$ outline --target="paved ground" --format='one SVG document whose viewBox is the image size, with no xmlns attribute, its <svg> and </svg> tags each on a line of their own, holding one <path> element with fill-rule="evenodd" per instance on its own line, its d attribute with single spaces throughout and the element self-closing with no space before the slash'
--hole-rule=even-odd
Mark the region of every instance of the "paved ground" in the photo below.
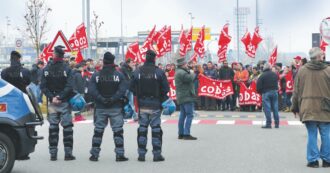
<svg viewBox="0 0 330 173">
<path fill-rule="evenodd" d="M 31 154 L 31 159 L 28 161 L 16 161 L 13 173 L 83 173 L 92 172 L 96 173 L 111 172 L 116 172 L 171 173 L 177 172 L 188 173 L 216 173 L 220 172 L 227 173 L 263 173 L 267 172 L 272 173 L 309 173 L 313 172 L 328 173 L 330 169 L 321 168 L 317 169 L 312 169 L 305 167 L 306 133 L 304 126 L 298 123 L 294 124 L 283 124 L 280 129 L 262 130 L 259 123 L 244 124 L 195 123 L 192 128 L 192 134 L 198 137 L 198 141 L 183 141 L 177 139 L 177 124 L 165 122 L 177 121 L 177 117 L 173 117 L 163 117 L 164 122 L 163 124 L 164 138 L 163 151 L 166 161 L 161 163 L 156 163 L 152 162 L 152 155 L 150 149 L 147 155 L 147 160 L 144 164 L 137 161 L 137 150 L 136 135 L 137 124 L 127 123 L 125 126 L 125 143 L 126 155 L 130 160 L 124 163 L 115 163 L 114 145 L 112 139 L 112 134 L 110 128 L 106 130 L 102 146 L 100 161 L 95 163 L 88 160 L 93 128 L 91 122 L 76 124 L 74 128 L 74 154 L 77 158 L 77 161 L 64 162 L 63 145 L 64 144 L 60 143 L 59 161 L 53 162 L 49 161 L 48 146 L 47 140 L 43 140 L 38 143 L 35 153 Z M 222 112 L 198 112 L 197 122 L 241 121 L 262 122 L 263 118 L 262 113 Z M 298 122 L 291 114 L 287 114 L 281 113 L 282 120 L 289 122 Z M 48 134 L 47 124 L 38 129 L 39 133 L 47 138 Z M 148 148 L 151 148 L 149 139 Z"/>
</svg>

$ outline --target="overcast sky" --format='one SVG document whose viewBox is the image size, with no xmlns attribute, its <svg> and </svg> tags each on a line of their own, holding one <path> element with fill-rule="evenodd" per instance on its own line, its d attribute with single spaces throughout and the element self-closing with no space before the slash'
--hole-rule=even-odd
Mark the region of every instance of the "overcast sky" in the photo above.
<svg viewBox="0 0 330 173">
<path fill-rule="evenodd" d="M 186 29 L 190 26 L 190 18 L 188 14 L 190 11 L 195 18 L 193 21 L 193 26 L 200 26 L 205 25 L 211 28 L 211 32 L 218 33 L 222 26 L 229 20 L 230 25 L 230 34 L 235 38 L 236 34 L 234 32 L 235 22 L 234 9 L 236 6 L 236 0 L 123 0 L 123 10 L 124 32 L 124 36 L 136 36 L 138 31 L 149 30 L 156 24 L 159 30 L 163 25 L 171 25 L 173 30 L 179 30 L 182 23 Z M 260 17 L 262 20 L 262 31 L 261 35 L 272 35 L 279 47 L 279 51 L 284 52 L 294 51 L 307 52 L 311 45 L 311 33 L 315 32 L 319 32 L 319 24 L 323 18 L 330 16 L 330 0 L 259 0 Z M 82 21 L 82 0 L 46 0 L 47 5 L 54 10 L 49 15 L 49 31 L 47 37 L 48 42 L 52 40 L 57 30 L 63 30 L 68 38 Z M 120 36 L 120 0 L 91 0 L 91 12 L 95 11 L 105 23 L 101 32 L 101 36 Z M 11 27 L 8 31 L 13 31 L 15 27 L 24 27 L 24 22 L 25 6 L 26 0 L 0 0 L 0 32 L 6 35 L 6 21 L 5 17 L 9 15 L 11 22 Z M 255 24 L 255 0 L 240 0 L 240 7 L 248 7 L 252 10 L 248 18 L 248 30 L 253 31 Z M 232 41 L 231 47 L 237 42 Z"/>
</svg>

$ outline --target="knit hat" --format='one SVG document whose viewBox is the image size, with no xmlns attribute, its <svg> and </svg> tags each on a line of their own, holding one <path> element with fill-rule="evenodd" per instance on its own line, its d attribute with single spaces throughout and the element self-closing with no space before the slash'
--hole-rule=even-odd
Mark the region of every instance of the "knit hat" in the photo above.
<svg viewBox="0 0 330 173">
<path fill-rule="evenodd" d="M 103 63 L 106 64 L 114 64 L 114 61 L 115 57 L 112 53 L 108 52 L 107 51 L 104 55 L 103 59 Z"/>
<path fill-rule="evenodd" d="M 146 62 L 153 62 L 154 64 L 155 60 L 156 54 L 153 50 L 148 50 L 146 53 Z"/>
<path fill-rule="evenodd" d="M 185 59 L 186 58 L 181 58 L 177 59 L 177 65 L 179 66 L 183 65 L 187 63 Z"/>
<path fill-rule="evenodd" d="M 58 58 L 63 58 L 65 53 L 63 49 L 64 48 L 66 48 L 64 46 L 60 45 L 59 45 L 54 48 L 54 52 L 58 55 Z"/>
<path fill-rule="evenodd" d="M 13 61 L 18 61 L 18 59 L 20 59 L 22 57 L 20 53 L 16 51 L 12 51 L 10 56 L 10 60 Z"/>
</svg>

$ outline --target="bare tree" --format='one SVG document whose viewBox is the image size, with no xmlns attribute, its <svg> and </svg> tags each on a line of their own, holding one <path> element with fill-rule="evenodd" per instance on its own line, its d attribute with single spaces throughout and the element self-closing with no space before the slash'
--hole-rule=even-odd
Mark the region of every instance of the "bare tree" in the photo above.
<svg viewBox="0 0 330 173">
<path fill-rule="evenodd" d="M 29 34 L 29 37 L 36 51 L 37 55 L 37 57 L 39 57 L 40 51 L 40 47 L 41 43 L 43 40 L 45 35 L 48 30 L 46 29 L 47 23 L 47 18 L 48 14 L 52 11 L 52 9 L 47 7 L 45 0 L 28 0 L 26 4 L 27 9 L 26 13 L 24 17 L 26 22 L 26 30 Z"/>
<path fill-rule="evenodd" d="M 92 32 L 94 36 L 95 40 L 96 50 L 98 50 L 98 45 L 97 47 L 98 40 L 99 36 L 98 38 L 99 31 L 102 26 L 104 23 L 103 21 L 99 21 L 99 16 L 95 13 L 97 12 L 93 11 L 93 18 L 91 22 L 92 28 Z M 98 51 L 96 51 L 96 54 L 98 58 Z"/>
</svg>

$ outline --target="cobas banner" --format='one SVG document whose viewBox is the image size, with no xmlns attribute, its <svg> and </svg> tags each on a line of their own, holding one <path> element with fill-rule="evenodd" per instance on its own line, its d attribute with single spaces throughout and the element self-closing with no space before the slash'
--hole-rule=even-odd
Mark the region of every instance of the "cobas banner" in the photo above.
<svg viewBox="0 0 330 173">
<path fill-rule="evenodd" d="M 170 90 L 168 94 L 168 95 L 172 100 L 176 100 L 176 89 L 174 77 L 170 77 L 169 76 L 168 81 L 170 88 Z"/>
<path fill-rule="evenodd" d="M 227 96 L 234 94 L 232 83 L 230 80 L 216 80 L 209 78 L 204 75 L 199 75 L 199 81 L 198 96 L 203 96 L 210 97 L 218 99 L 222 99 L 226 97 Z"/>
<path fill-rule="evenodd" d="M 240 83 L 240 89 L 239 100 L 239 104 L 240 106 L 249 105 L 254 105 L 261 106 L 262 102 L 262 100 L 261 95 L 257 93 L 256 88 L 256 83 L 257 82 L 253 81 L 248 88 L 245 84 L 246 83 Z"/>
</svg>

